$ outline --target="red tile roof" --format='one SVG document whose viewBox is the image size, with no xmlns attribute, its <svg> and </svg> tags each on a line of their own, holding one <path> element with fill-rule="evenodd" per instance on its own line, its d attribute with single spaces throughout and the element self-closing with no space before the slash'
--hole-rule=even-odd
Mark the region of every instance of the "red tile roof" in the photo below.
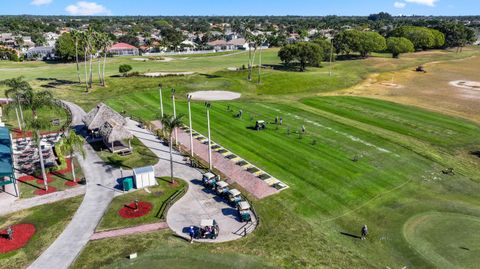
<svg viewBox="0 0 480 269">
<path fill-rule="evenodd" d="M 136 49 L 136 47 L 126 43 L 117 43 L 113 45 L 110 48 L 110 50 L 115 49 Z"/>
</svg>

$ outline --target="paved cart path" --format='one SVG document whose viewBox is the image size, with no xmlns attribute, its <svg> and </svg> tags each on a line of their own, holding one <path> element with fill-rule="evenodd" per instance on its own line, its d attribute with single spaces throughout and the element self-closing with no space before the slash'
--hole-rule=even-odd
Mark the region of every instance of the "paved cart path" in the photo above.
<svg viewBox="0 0 480 269">
<path fill-rule="evenodd" d="M 74 188 L 63 191 L 53 193 L 34 197 L 26 199 L 15 199 L 4 199 L 0 201 L 0 216 L 12 213 L 30 208 L 37 206 L 56 202 L 74 197 L 82 195 L 86 192 L 86 186 L 80 186 Z"/>
<path fill-rule="evenodd" d="M 201 183 L 201 171 L 193 168 L 186 164 L 182 156 L 178 152 L 174 152 L 174 176 L 188 181 L 188 192 L 170 208 L 167 214 L 167 222 L 169 227 L 180 236 L 187 237 L 187 230 L 190 225 L 199 226 L 201 219 L 214 219 L 219 223 L 220 229 L 220 233 L 216 240 L 210 240 L 205 242 L 222 242 L 234 240 L 241 238 L 246 227 L 248 233 L 252 232 L 255 228 L 256 222 L 246 224 L 238 221 L 237 213 L 236 209 L 230 206 L 223 200 L 213 193 L 204 189 Z M 128 119 L 128 127 L 131 132 L 160 159 L 158 163 L 155 167 L 155 172 L 156 176 L 170 176 L 169 148 L 162 143 L 159 139 L 149 131 L 138 127 L 138 123 Z"/>
<path fill-rule="evenodd" d="M 119 177 L 119 171 L 113 169 L 101 160 L 91 146 L 87 144 L 84 147 L 86 155 L 86 159 L 78 158 L 81 167 L 82 167 L 87 182 L 86 187 L 86 193 L 83 201 L 68 226 L 47 250 L 43 252 L 39 258 L 31 264 L 29 268 L 34 269 L 66 269 L 73 263 L 74 259 L 78 256 L 93 234 L 97 225 L 114 196 L 114 191 L 112 187 L 115 183 L 115 178 Z M 72 125 L 78 127 L 82 125 L 81 119 L 85 113 L 80 107 L 72 103 L 65 102 L 72 113 Z"/>
</svg>

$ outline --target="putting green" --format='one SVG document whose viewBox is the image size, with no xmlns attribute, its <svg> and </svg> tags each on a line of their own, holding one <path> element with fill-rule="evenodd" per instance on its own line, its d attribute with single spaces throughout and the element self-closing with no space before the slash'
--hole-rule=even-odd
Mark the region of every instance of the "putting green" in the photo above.
<svg viewBox="0 0 480 269">
<path fill-rule="evenodd" d="M 403 230 L 403 235 L 412 247 L 437 268 L 474 268 L 480 264 L 480 227 L 480 218 L 461 214 L 433 212 L 427 212 L 427 213 L 416 215 L 408 220 L 405 224 Z"/>
</svg>

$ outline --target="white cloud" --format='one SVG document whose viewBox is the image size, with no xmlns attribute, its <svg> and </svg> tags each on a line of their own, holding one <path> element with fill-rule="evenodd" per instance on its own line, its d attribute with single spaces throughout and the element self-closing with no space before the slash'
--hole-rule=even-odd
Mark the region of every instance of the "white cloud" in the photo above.
<svg viewBox="0 0 480 269">
<path fill-rule="evenodd" d="M 31 0 L 33 1 L 29 4 L 37 6 L 47 5 L 53 2 L 53 0 Z"/>
<path fill-rule="evenodd" d="M 66 11 L 71 15 L 110 15 L 111 13 L 112 12 L 102 5 L 92 2 L 80 1 L 75 4 L 70 5 L 65 8 Z"/>
<path fill-rule="evenodd" d="M 406 3 L 402 2 L 395 2 L 394 5 L 395 8 L 401 9 L 405 7 L 406 5 Z"/>
<path fill-rule="evenodd" d="M 405 0 L 406 2 L 411 3 L 423 5 L 434 7 L 436 3 L 437 2 L 440 0 Z"/>
</svg>

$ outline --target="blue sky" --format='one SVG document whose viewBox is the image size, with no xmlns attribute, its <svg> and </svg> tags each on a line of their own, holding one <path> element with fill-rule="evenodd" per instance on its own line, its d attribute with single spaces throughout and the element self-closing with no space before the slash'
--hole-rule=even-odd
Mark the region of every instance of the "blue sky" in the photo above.
<svg viewBox="0 0 480 269">
<path fill-rule="evenodd" d="M 111 0 L 0 0 L 0 14 L 5 15 L 30 14 L 37 15 L 366 15 L 383 11 L 396 15 L 402 14 L 407 15 L 480 15 L 480 0 L 241 0 L 237 1 L 217 0 Z"/>
</svg>

